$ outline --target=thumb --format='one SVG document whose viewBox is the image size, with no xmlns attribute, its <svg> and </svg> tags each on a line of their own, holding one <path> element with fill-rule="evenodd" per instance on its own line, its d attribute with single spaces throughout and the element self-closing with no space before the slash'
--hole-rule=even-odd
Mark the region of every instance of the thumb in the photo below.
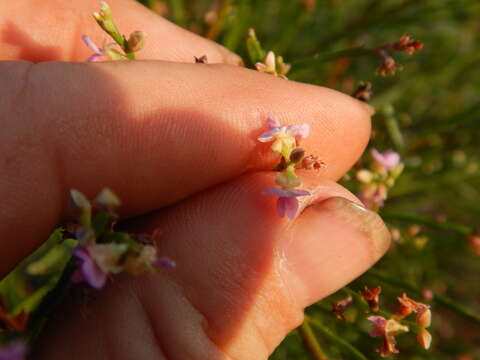
<svg viewBox="0 0 480 360">
<path fill-rule="evenodd" d="M 276 216 L 274 197 L 260 195 L 264 189 L 272 185 L 271 174 L 256 173 L 200 194 L 176 206 L 130 224 L 131 228 L 141 231 L 161 228 L 162 236 L 158 244 L 160 253 L 175 259 L 178 268 L 170 273 L 159 273 L 154 276 L 116 282 L 103 292 L 87 318 L 73 308 L 64 311 L 69 317 L 59 314 L 48 332 L 41 349 L 42 359 L 60 359 L 71 351 L 78 353 L 79 358 L 100 359 L 106 352 L 113 358 L 135 358 L 154 359 L 159 352 L 169 359 L 236 359 L 241 360 L 266 359 L 289 331 L 301 323 L 304 307 L 333 292 L 358 276 L 376 262 L 389 246 L 389 233 L 378 215 L 361 207 L 347 190 L 328 180 L 319 180 L 314 177 L 304 179 L 306 188 L 314 194 L 303 206 L 303 212 L 292 222 Z"/>
</svg>

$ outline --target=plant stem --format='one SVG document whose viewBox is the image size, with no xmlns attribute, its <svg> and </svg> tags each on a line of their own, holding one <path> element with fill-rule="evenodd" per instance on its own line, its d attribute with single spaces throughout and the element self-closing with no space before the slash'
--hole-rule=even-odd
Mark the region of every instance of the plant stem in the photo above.
<svg viewBox="0 0 480 360">
<path fill-rule="evenodd" d="M 303 323 L 297 330 L 305 346 L 315 360 L 328 360 L 328 358 L 322 349 L 312 329 L 309 324 L 309 319 L 306 317 Z"/>
<path fill-rule="evenodd" d="M 427 216 L 413 215 L 391 212 L 381 212 L 382 219 L 391 220 L 395 220 L 408 223 L 413 223 L 417 224 L 424 225 L 437 229 L 442 230 L 452 231 L 462 235 L 470 235 L 473 229 L 467 226 L 460 224 L 449 222 L 439 222 Z"/>
<path fill-rule="evenodd" d="M 313 325 L 320 333 L 331 341 L 335 343 L 339 348 L 350 354 L 352 359 L 359 360 L 368 360 L 366 356 L 361 353 L 358 349 L 332 332 L 331 330 L 326 327 L 319 321 L 309 317 L 305 318 L 308 319 L 309 323 Z"/>
<path fill-rule="evenodd" d="M 219 11 L 218 12 L 218 16 L 217 18 L 212 24 L 209 28 L 206 36 L 208 39 L 215 40 L 218 36 L 223 27 L 225 20 L 230 13 L 233 4 L 233 0 L 223 0 Z"/>
</svg>

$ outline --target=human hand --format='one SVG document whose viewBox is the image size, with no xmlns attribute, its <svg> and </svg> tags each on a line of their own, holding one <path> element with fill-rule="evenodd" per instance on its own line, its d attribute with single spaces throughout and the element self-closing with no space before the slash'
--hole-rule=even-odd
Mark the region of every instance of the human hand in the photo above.
<svg viewBox="0 0 480 360">
<path fill-rule="evenodd" d="M 151 61 L 87 64 L 71 62 L 84 60 L 90 54 L 80 40 L 80 34 L 101 35 L 89 14 L 98 8 L 97 0 L 84 1 L 74 6 L 63 1 L 41 1 L 25 0 L 0 4 L 0 57 L 14 61 L 0 63 L 3 130 L 0 136 L 0 191 L 3 201 L 0 225 L 0 274 L 4 274 L 45 239 L 66 212 L 66 195 L 71 187 L 92 196 L 107 185 L 122 197 L 124 228 L 144 232 L 160 228 L 159 253 L 171 257 L 179 264 L 173 272 L 137 277 L 119 276 L 97 296 L 86 315 L 73 298 L 57 311 L 33 355 L 35 359 L 108 359 L 265 359 L 286 334 L 301 322 L 304 307 L 335 291 L 370 267 L 385 251 L 389 243 L 387 231 L 378 216 L 355 205 L 356 198 L 334 182 L 357 160 L 369 139 L 370 112 L 362 103 L 331 90 L 282 80 L 228 64 L 239 64 L 239 58 L 221 47 L 178 28 L 129 0 L 110 2 L 117 21 L 126 34 L 140 28 L 149 34 L 148 46 L 138 56 Z M 304 187 L 314 194 L 304 200 L 302 213 L 292 222 L 276 216 L 274 199 L 260 194 L 274 182 L 270 170 L 275 162 L 267 147 L 254 141 L 263 129 L 264 115 L 270 113 L 285 123 L 309 123 L 313 134 L 301 145 L 321 157 L 329 166 L 318 174 L 303 173 Z M 194 57 L 206 54 L 213 65 L 190 64 Z M 44 62 L 34 65 L 19 60 L 36 62 L 54 60 L 67 62 Z"/>
</svg>

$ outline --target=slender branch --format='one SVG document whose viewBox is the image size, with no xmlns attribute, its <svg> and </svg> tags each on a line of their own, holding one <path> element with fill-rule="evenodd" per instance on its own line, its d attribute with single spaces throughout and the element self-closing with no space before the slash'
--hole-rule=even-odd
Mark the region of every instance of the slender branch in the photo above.
<svg viewBox="0 0 480 360">
<path fill-rule="evenodd" d="M 328 358 L 322 349 L 312 329 L 309 324 L 309 319 L 306 317 L 303 323 L 297 330 L 305 346 L 315 360 L 328 360 Z"/>
<path fill-rule="evenodd" d="M 395 220 L 410 223 L 414 223 L 431 227 L 439 230 L 443 230 L 452 231 L 462 235 L 470 235 L 473 229 L 467 226 L 460 224 L 449 222 L 439 222 L 427 216 L 413 215 L 404 214 L 392 212 L 381 212 L 382 219 L 391 220 Z"/>
<path fill-rule="evenodd" d="M 319 321 L 310 317 L 305 318 L 308 319 L 309 323 L 313 325 L 320 333 L 331 341 L 335 343 L 338 347 L 351 355 L 352 359 L 359 360 L 368 360 L 366 356 L 361 353 L 358 349 L 334 333 Z"/>
</svg>

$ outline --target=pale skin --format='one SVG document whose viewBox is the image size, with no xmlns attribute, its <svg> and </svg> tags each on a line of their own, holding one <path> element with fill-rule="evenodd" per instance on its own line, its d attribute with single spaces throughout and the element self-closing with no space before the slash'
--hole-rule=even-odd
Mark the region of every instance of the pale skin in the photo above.
<svg viewBox="0 0 480 360">
<path fill-rule="evenodd" d="M 160 228 L 159 252 L 176 259 L 177 270 L 138 277 L 120 276 L 112 280 L 84 312 L 74 298 L 57 310 L 33 354 L 33 359 L 180 359 L 184 360 L 225 359 L 245 360 L 266 359 L 288 332 L 301 323 L 304 307 L 330 294 L 371 267 L 388 248 L 389 238 L 381 219 L 352 204 L 360 202 L 336 182 L 357 160 L 369 140 L 371 110 L 360 102 L 332 90 L 279 79 L 241 67 L 239 57 L 218 45 L 172 25 L 131 0 L 110 0 L 114 16 L 122 32 L 145 31 L 149 36 L 145 49 L 138 56 L 142 62 L 82 63 L 91 54 L 79 38 L 86 33 L 100 45 L 104 36 L 89 14 L 98 9 L 98 0 L 68 1 L 21 0 L 0 2 L 0 59 L 1 86 L 0 189 L 2 204 L 0 211 L 0 272 L 2 276 L 44 240 L 66 214 L 68 190 L 75 187 L 91 197 L 106 185 L 121 196 L 123 227 L 131 231 L 147 232 Z M 290 221 L 276 216 L 274 197 L 261 195 L 262 190 L 274 184 L 271 169 L 277 160 L 266 145 L 254 140 L 264 129 L 264 116 L 271 113 L 283 124 L 310 123 L 311 135 L 301 146 L 320 157 L 328 166 L 317 173 L 303 173 L 304 186 L 314 194 L 304 199 L 297 219 Z M 193 64 L 193 58 L 208 55 L 209 65 Z"/>
</svg>

